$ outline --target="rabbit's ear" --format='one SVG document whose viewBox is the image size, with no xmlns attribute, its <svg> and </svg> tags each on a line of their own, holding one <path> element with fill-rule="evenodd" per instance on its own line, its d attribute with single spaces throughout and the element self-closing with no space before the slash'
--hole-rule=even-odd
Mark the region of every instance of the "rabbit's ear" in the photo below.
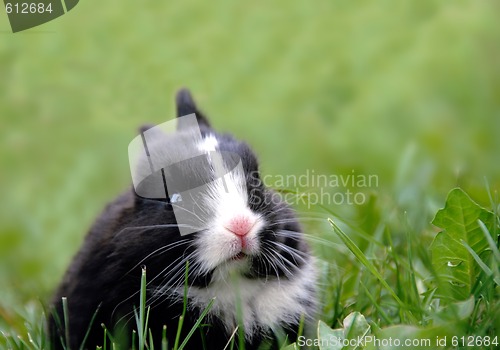
<svg viewBox="0 0 500 350">
<path fill-rule="evenodd" d="M 140 125 L 139 130 L 138 128 L 140 134 L 141 134 L 150 129 L 154 127 L 156 125 L 152 124 L 145 124 L 141 126 Z"/>
<path fill-rule="evenodd" d="M 191 114 L 195 114 L 199 125 L 201 126 L 210 127 L 210 124 L 204 114 L 200 111 L 199 111 L 193 98 L 190 91 L 185 88 L 181 88 L 177 93 L 176 98 L 177 118 Z"/>
</svg>

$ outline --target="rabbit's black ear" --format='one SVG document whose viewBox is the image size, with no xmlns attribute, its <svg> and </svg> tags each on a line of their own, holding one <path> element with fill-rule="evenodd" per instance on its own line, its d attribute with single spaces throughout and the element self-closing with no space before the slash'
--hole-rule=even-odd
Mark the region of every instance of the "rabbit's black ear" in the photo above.
<svg viewBox="0 0 500 350">
<path fill-rule="evenodd" d="M 140 126 L 138 131 L 139 131 L 140 135 L 141 134 L 148 130 L 149 129 L 153 128 L 156 125 L 150 124 L 143 124 L 145 125 Z"/>
<path fill-rule="evenodd" d="M 200 126 L 210 127 L 210 124 L 204 114 L 200 111 L 199 111 L 193 98 L 190 91 L 185 88 L 183 88 L 178 91 L 176 95 L 176 99 L 177 117 L 180 117 L 194 113 Z"/>
</svg>

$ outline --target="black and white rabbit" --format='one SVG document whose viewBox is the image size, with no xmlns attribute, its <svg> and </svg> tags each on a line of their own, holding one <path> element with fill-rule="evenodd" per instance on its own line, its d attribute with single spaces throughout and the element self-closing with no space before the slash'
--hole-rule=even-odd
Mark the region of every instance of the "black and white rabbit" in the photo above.
<svg viewBox="0 0 500 350">
<path fill-rule="evenodd" d="M 53 345 L 59 349 L 67 341 L 72 349 L 79 349 L 88 331 L 84 347 L 91 349 L 104 345 L 102 323 L 119 339 L 119 334 L 125 335 L 122 341 L 131 341 L 131 331 L 135 328 L 134 311 L 139 306 L 139 294 L 142 266 L 147 268 L 147 305 L 150 309 L 148 326 L 159 349 L 164 325 L 169 345 L 173 345 L 183 307 L 185 272 L 188 264 L 187 313 L 183 323 L 181 341 L 185 337 L 209 303 L 215 298 L 201 328 L 190 338 L 187 349 L 224 349 L 234 332 L 236 350 L 240 334 L 244 334 L 245 349 L 255 349 L 264 341 L 277 349 L 279 334 L 292 341 L 296 338 L 301 318 L 307 322 L 313 319 L 316 311 L 316 272 L 312 255 L 301 234 L 301 229 L 292 209 L 260 181 L 257 159 L 247 144 L 236 140 L 230 135 L 217 133 L 196 106 L 188 90 L 182 89 L 177 94 L 177 117 L 195 113 L 202 137 L 196 145 L 178 144 L 186 141 L 182 132 L 152 146 L 149 152 L 162 152 L 161 148 L 175 143 L 179 150 L 194 148 L 238 154 L 243 170 L 228 178 L 224 186 L 230 186 L 233 191 L 225 191 L 223 186 L 211 186 L 210 195 L 196 205 L 210 207 L 210 216 L 206 218 L 206 227 L 188 235 L 181 235 L 174 213 L 175 201 L 170 198 L 163 199 L 145 198 L 131 189 L 109 204 L 90 230 L 80 250 L 75 257 L 53 299 L 55 317 L 49 317 L 49 326 Z M 67 297 L 68 313 L 68 331 L 64 329 L 62 297 Z M 196 167 L 184 167 L 182 177 L 191 178 L 198 176 Z M 223 167 L 228 168 L 227 160 L 223 158 Z"/>
</svg>

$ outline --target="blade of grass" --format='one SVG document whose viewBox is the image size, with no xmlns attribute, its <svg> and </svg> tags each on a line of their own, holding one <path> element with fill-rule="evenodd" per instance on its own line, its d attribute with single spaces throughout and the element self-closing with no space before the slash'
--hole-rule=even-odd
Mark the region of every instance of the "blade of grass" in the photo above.
<svg viewBox="0 0 500 350">
<path fill-rule="evenodd" d="M 178 350 L 178 345 L 180 340 L 180 336 L 187 308 L 188 288 L 188 279 L 189 261 L 186 261 L 186 268 L 185 275 L 184 288 L 183 305 L 183 309 L 182 314 L 179 318 L 178 326 L 174 345 L 174 350 Z"/>
<path fill-rule="evenodd" d="M 478 223 L 483 232 L 484 235 L 492 251 L 494 256 L 497 263 L 500 263 L 500 251 L 498 247 L 496 245 L 488 229 L 485 225 L 481 220 L 478 220 Z"/>
<path fill-rule="evenodd" d="M 408 216 L 406 210 L 404 214 L 405 216 L 405 220 L 404 222 L 406 230 L 407 242 L 407 255 L 410 279 L 412 296 L 412 302 L 417 302 L 415 303 L 420 304 L 420 299 L 418 291 L 416 276 L 413 264 L 414 260 L 413 255 L 413 243 L 412 236 L 413 238 L 408 220 Z"/>
<path fill-rule="evenodd" d="M 84 350 L 84 346 L 88 337 L 90 333 L 91 328 L 93 324 L 99 310 L 101 306 L 101 304 L 99 304 L 91 319 L 85 335 L 83 339 L 79 349 L 82 350 Z"/>
<path fill-rule="evenodd" d="M 46 349 L 45 343 L 45 339 L 46 319 L 45 314 L 43 311 L 39 320 L 29 321 L 25 322 L 26 332 L 30 346 L 31 349 Z"/>
<path fill-rule="evenodd" d="M 298 332 L 297 333 L 297 338 L 301 336 L 302 336 L 304 330 L 305 318 L 305 314 L 302 314 L 300 319 Z"/>
<path fill-rule="evenodd" d="M 405 305 L 390 286 L 388 284 L 372 263 L 370 262 L 364 254 L 350 238 L 329 218 L 328 220 L 334 230 L 344 243 L 355 256 L 379 281 L 387 290 L 395 300 L 402 309 L 407 309 Z"/>
<path fill-rule="evenodd" d="M 112 347 L 116 342 L 113 336 L 109 330 L 107 328 L 103 322 L 101 325 L 101 326 L 104 330 L 104 339 L 103 350 L 105 350 L 107 346 L 107 340 L 108 338 L 111 343 Z"/>
<path fill-rule="evenodd" d="M 486 188 L 487 193 L 490 201 L 491 207 L 497 219 L 500 219 L 499 217 L 498 208 L 498 194 L 495 190 L 495 200 L 493 199 L 489 184 L 487 177 L 484 177 Z M 493 228 L 493 235 L 496 235 L 498 229 L 498 225 L 494 225 Z"/>
<path fill-rule="evenodd" d="M 183 324 L 185 315 L 181 315 L 179 318 L 177 331 L 175 340 L 174 345 L 174 350 L 178 350 L 179 348 L 180 337 Z"/>
<path fill-rule="evenodd" d="M 101 324 L 101 325 L 104 329 L 104 333 L 103 346 L 103 350 L 106 350 L 107 348 L 107 330 L 105 326 L 103 325 L 105 324 Z"/>
<path fill-rule="evenodd" d="M 492 277 L 494 274 L 493 272 L 486 264 L 477 254 L 464 240 L 460 240 L 460 243 L 465 247 L 475 260 L 488 277 Z M 495 283 L 500 286 L 500 278 L 497 277 L 499 276 L 494 276 L 494 279 L 493 277 Z"/>
<path fill-rule="evenodd" d="M 2 332 L 5 338 L 7 343 L 8 349 L 20 349 L 20 346 L 13 336 L 9 334 L 5 334 Z"/>
<path fill-rule="evenodd" d="M 140 297 L 139 314 L 137 319 L 137 313 L 135 313 L 138 332 L 139 350 L 144 350 L 146 340 L 147 332 L 147 326 L 145 318 L 146 293 L 146 268 L 144 265 L 142 268 L 141 280 Z"/>
<path fill-rule="evenodd" d="M 234 339 L 239 327 L 240 326 L 236 326 L 236 327 L 232 333 L 226 345 L 223 350 L 227 350 L 230 345 L 230 349 L 232 349 L 234 345 Z"/>
<path fill-rule="evenodd" d="M 201 341 L 202 343 L 202 348 L 203 350 L 207 350 L 208 349 L 205 336 L 205 332 L 203 328 L 205 327 L 209 327 L 209 325 L 203 324 L 201 324 L 199 328 Z"/>
<path fill-rule="evenodd" d="M 44 302 L 40 299 L 37 300 L 40 304 L 42 308 L 42 322 L 40 323 L 41 331 L 41 340 L 40 349 L 44 349 L 48 348 L 51 349 L 50 337 L 48 335 L 46 331 L 47 327 L 47 320 L 49 319 L 45 316 L 49 314 L 46 306 Z"/>
<path fill-rule="evenodd" d="M 21 349 L 31 349 L 32 347 L 33 346 L 29 346 L 31 345 L 25 341 L 19 334 L 17 337 L 18 338 L 21 345 Z"/>
<path fill-rule="evenodd" d="M 212 307 L 214 302 L 216 298 L 214 298 L 216 297 L 212 298 L 207 306 L 201 314 L 200 316 L 189 332 L 184 340 L 181 344 L 178 350 L 182 350 L 186 345 L 189 340 L 204 318 L 208 313 Z"/>
<path fill-rule="evenodd" d="M 154 345 L 153 338 L 151 330 L 151 328 L 149 328 L 149 350 L 154 350 Z"/>
<path fill-rule="evenodd" d="M 372 303 L 373 305 L 377 310 L 382 318 L 390 325 L 394 324 L 393 323 L 393 322 L 390 318 L 380 306 L 368 289 L 362 281 L 360 281 L 360 284 L 363 288 L 366 294 Z"/>
<path fill-rule="evenodd" d="M 67 299 L 66 297 L 62 297 L 63 315 L 64 319 L 65 331 L 65 339 L 66 349 L 70 350 L 69 334 L 70 336 L 69 329 L 69 312 L 68 308 Z"/>
<path fill-rule="evenodd" d="M 168 346 L 168 343 L 166 335 L 167 326 L 165 325 L 164 324 L 162 331 L 162 350 L 167 350 Z"/>
<path fill-rule="evenodd" d="M 61 320 L 58 313 L 57 312 L 54 307 L 51 307 L 51 313 L 53 318 L 56 325 L 57 332 L 59 337 L 58 338 L 64 350 L 67 350 L 63 335 L 62 334 L 62 325 Z"/>
<path fill-rule="evenodd" d="M 145 345 L 147 344 L 146 342 L 146 338 L 148 330 L 149 329 L 150 331 L 150 328 L 148 328 L 149 323 L 149 319 L 150 309 L 151 309 L 149 305 L 146 310 L 146 313 L 144 327 L 145 341 Z"/>
<path fill-rule="evenodd" d="M 240 287 L 239 280 L 233 272 L 230 277 L 232 282 L 231 283 L 233 287 L 236 291 L 236 302 L 235 300 L 236 317 L 238 325 L 237 330 L 238 328 L 238 349 L 245 350 L 245 342 L 244 344 L 245 336 L 245 332 L 243 318 L 243 313 L 241 299 L 241 291 Z"/>
</svg>

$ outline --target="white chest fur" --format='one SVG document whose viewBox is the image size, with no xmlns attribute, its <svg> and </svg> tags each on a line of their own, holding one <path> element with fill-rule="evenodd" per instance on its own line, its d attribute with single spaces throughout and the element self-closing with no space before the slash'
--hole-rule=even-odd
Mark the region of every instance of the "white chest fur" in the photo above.
<svg viewBox="0 0 500 350">
<path fill-rule="evenodd" d="M 316 274 L 313 259 L 301 268 L 292 279 L 271 280 L 249 279 L 237 275 L 231 276 L 223 272 L 214 275 L 212 284 L 206 288 L 191 287 L 189 291 L 190 307 L 194 306 L 203 310 L 214 297 L 215 299 L 213 305 L 208 315 L 223 320 L 228 333 L 233 332 L 240 319 L 244 326 L 246 337 L 250 338 L 260 330 L 273 329 L 283 323 L 298 323 L 302 315 L 309 317 L 313 317 L 311 308 L 304 305 L 304 301 L 310 302 L 314 297 L 310 288 L 316 284 Z"/>
</svg>

